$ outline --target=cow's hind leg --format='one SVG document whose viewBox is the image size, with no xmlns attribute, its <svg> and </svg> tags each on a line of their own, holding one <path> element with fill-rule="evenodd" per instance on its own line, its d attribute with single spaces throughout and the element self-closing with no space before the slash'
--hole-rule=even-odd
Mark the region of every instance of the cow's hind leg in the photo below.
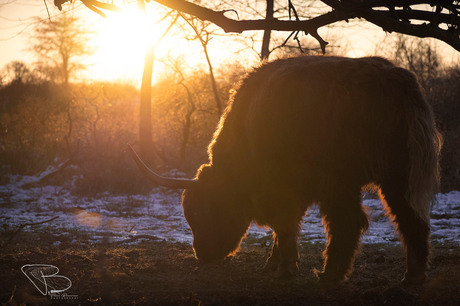
<svg viewBox="0 0 460 306">
<path fill-rule="evenodd" d="M 358 248 L 360 236 L 368 228 L 368 221 L 367 216 L 362 209 L 360 199 L 360 193 L 345 197 L 339 198 L 333 201 L 329 201 L 321 204 L 321 211 L 323 215 L 324 225 L 326 229 L 328 242 L 324 254 L 324 266 L 322 272 L 315 272 L 321 281 L 330 282 L 338 281 L 346 279 L 351 272 L 355 254 Z"/>
<path fill-rule="evenodd" d="M 430 247 L 429 240 L 430 230 L 428 217 L 423 220 L 410 206 L 408 201 L 405 197 L 405 188 L 392 182 L 382 186 L 382 191 L 384 194 L 384 201 L 387 207 L 389 215 L 393 218 L 405 249 L 406 257 L 406 270 L 403 282 L 408 284 L 415 283 L 420 283 L 425 281 Z"/>
</svg>

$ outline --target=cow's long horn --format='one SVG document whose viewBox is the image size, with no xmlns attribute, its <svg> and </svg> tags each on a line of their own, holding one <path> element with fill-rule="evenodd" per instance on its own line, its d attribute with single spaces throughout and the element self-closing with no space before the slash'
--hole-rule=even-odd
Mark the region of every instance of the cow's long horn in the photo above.
<svg viewBox="0 0 460 306">
<path fill-rule="evenodd" d="M 149 180 L 158 185 L 174 189 L 187 189 L 195 185 L 197 181 L 193 179 L 186 179 L 168 178 L 160 175 L 156 173 L 147 166 L 135 151 L 129 143 L 128 147 L 132 156 L 138 167 L 147 177 Z"/>
</svg>

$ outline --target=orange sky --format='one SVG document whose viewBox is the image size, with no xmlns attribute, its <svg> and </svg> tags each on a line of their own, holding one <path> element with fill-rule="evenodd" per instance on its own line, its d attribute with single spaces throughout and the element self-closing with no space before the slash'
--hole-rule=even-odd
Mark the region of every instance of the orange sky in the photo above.
<svg viewBox="0 0 460 306">
<path fill-rule="evenodd" d="M 142 74 L 145 50 L 149 43 L 155 43 L 167 27 L 167 22 L 155 24 L 162 16 L 156 15 L 154 7 L 147 11 L 147 22 L 134 4 L 124 8 L 121 14 L 107 12 L 108 18 L 103 18 L 86 8 L 82 6 L 80 2 L 74 2 L 75 8 L 72 13 L 83 17 L 84 20 L 96 34 L 93 40 L 88 43 L 95 49 L 95 53 L 87 60 L 88 68 L 83 77 L 87 79 L 104 79 L 115 80 L 119 79 L 137 84 Z M 31 64 L 34 60 L 33 52 L 27 51 L 28 46 L 28 36 L 41 21 L 49 19 L 44 3 L 36 0 L 9 0 L 8 4 L 0 4 L 0 69 L 12 60 L 19 60 Z M 158 58 L 169 56 L 173 57 L 182 56 L 190 67 L 206 63 L 198 41 L 190 41 L 170 35 L 162 40 L 155 53 Z M 240 45 L 231 47 L 226 43 L 222 43 L 222 37 L 215 37 L 209 45 L 209 51 L 214 63 L 217 65 L 225 59 L 231 58 L 235 50 L 241 49 Z M 51 1 L 48 1 L 48 8 L 52 19 L 61 13 L 54 6 Z M 160 62 L 156 62 L 156 67 L 161 66 Z M 145 31 L 138 31 L 141 27 Z"/>
</svg>

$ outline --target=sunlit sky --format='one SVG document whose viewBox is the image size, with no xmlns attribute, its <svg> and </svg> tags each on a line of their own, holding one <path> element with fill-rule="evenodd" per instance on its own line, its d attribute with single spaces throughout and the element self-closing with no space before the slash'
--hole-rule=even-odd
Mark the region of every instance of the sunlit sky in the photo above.
<svg viewBox="0 0 460 306">
<path fill-rule="evenodd" d="M 84 60 L 88 67 L 80 77 L 90 80 L 92 79 L 117 80 L 129 81 L 135 84 L 140 82 L 146 48 L 150 45 L 156 43 L 161 35 L 167 28 L 171 19 L 158 23 L 164 15 L 164 10 L 158 10 L 158 6 L 150 5 L 145 13 L 140 11 L 135 4 L 124 6 L 121 13 L 107 12 L 107 18 L 103 18 L 83 6 L 77 1 L 70 13 L 82 17 L 82 19 L 94 33 L 88 43 L 95 52 Z M 12 60 L 19 60 L 30 64 L 35 61 L 34 54 L 27 50 L 30 46 L 28 42 L 30 36 L 39 23 L 48 19 L 48 15 L 44 2 L 33 0 L 11 0 L 5 3 L 0 2 L 0 69 Z M 171 35 L 165 37 L 155 50 L 156 58 L 182 56 L 190 67 L 205 63 L 201 47 L 198 41 L 190 41 Z M 232 56 L 232 49 L 227 47 L 223 48 L 209 48 L 217 64 L 220 58 L 227 58 Z M 49 0 L 48 7 L 52 20 L 61 13 Z M 156 67 L 162 67 L 160 63 L 156 62 Z M 160 69 L 153 69 L 158 73 Z M 64 8 L 69 9 L 69 5 Z M 219 56 L 214 55 L 219 52 Z"/>
<path fill-rule="evenodd" d="M 108 18 L 103 18 L 83 6 L 80 1 L 75 1 L 71 13 L 82 17 L 94 34 L 89 44 L 95 51 L 93 55 L 85 60 L 89 67 L 80 77 L 86 80 L 120 80 L 127 81 L 139 86 L 146 47 L 156 42 L 168 26 L 170 19 L 159 22 L 164 15 L 165 11 L 155 4 L 148 5 L 145 13 L 141 12 L 134 3 L 122 7 L 122 13 L 107 12 Z M 30 64 L 36 61 L 32 52 L 26 49 L 30 47 L 28 40 L 35 27 L 44 20 L 48 19 L 47 9 L 43 1 L 33 0 L 0 0 L 0 69 L 13 60 L 19 60 Z M 378 28 L 365 23 L 360 23 L 355 27 L 350 27 L 345 31 L 346 35 L 335 30 L 321 29 L 320 34 L 324 36 L 334 35 L 341 37 L 346 36 L 347 40 L 342 39 L 340 43 L 344 48 L 343 54 L 354 57 L 372 55 L 376 52 L 375 43 L 382 39 L 386 34 Z M 199 65 L 205 65 L 205 59 L 199 41 L 187 41 L 176 31 L 165 37 L 154 51 L 157 58 L 174 57 L 181 57 L 190 68 Z M 209 45 L 209 51 L 214 65 L 218 66 L 229 61 L 240 60 L 246 65 L 256 64 L 257 58 L 254 53 L 248 50 L 235 54 L 245 48 L 242 44 L 232 42 L 232 38 L 219 35 L 212 39 Z M 449 47 L 443 46 L 448 61 L 458 61 L 458 53 Z M 52 0 L 47 0 L 48 7 L 51 19 L 60 14 Z M 157 60 L 154 65 L 154 79 L 159 77 L 162 71 L 162 64 Z M 65 9 L 71 8 L 67 3 Z"/>
</svg>

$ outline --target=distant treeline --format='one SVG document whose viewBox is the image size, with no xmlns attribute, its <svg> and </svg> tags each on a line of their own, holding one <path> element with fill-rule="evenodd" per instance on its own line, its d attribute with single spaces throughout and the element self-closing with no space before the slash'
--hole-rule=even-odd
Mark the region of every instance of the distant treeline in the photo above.
<svg viewBox="0 0 460 306">
<path fill-rule="evenodd" d="M 67 161 L 66 165 L 52 178 L 54 184 L 73 184 L 75 194 L 92 194 L 106 191 L 118 193 L 132 193 L 147 192 L 151 187 L 139 173 L 126 150 L 126 143 L 136 144 L 138 140 L 139 108 L 139 91 L 131 85 L 118 83 L 62 84 L 31 78 L 20 77 L 0 85 L 0 184 L 6 184 L 11 174 L 30 175 L 39 174 L 51 166 L 57 168 Z M 209 81 L 209 76 L 205 71 L 197 70 L 185 77 L 173 73 L 167 74 L 154 85 L 152 95 L 152 121 L 154 152 L 150 160 L 154 163 L 154 168 L 162 172 L 172 169 L 178 169 L 192 177 L 197 166 L 206 161 L 206 150 L 219 119 L 214 94 Z M 460 189 L 460 89 L 460 69 L 450 69 L 431 79 L 426 79 L 422 82 L 428 100 L 433 106 L 438 126 L 444 137 L 444 145 L 442 153 L 442 191 Z M 222 101 L 227 101 L 232 89 L 243 74 L 241 67 L 232 67 L 221 71 L 217 80 Z"/>
<path fill-rule="evenodd" d="M 76 193 L 91 194 L 105 191 L 124 193 L 147 192 L 151 187 L 135 166 L 126 150 L 127 143 L 138 145 L 139 113 L 139 90 L 130 84 L 104 82 L 87 84 L 59 84 L 29 76 L 25 79 L 22 75 L 0 86 L 0 184 L 6 184 L 11 174 L 30 175 L 38 175 L 51 166 L 55 168 L 70 160 L 65 168 L 53 177 L 54 183 L 72 183 Z M 166 75 L 152 87 L 152 127 L 155 150 L 149 160 L 153 162 L 153 168 L 161 172 L 173 169 L 177 169 L 193 177 L 197 167 L 207 160 L 206 154 L 207 146 L 217 125 L 219 117 L 216 107 L 215 98 L 208 75 L 205 71 L 199 70 L 191 73 L 189 77 L 179 76 L 172 72 Z M 232 88 L 243 72 L 241 68 L 236 67 L 229 70 L 224 77 L 218 78 L 219 90 L 222 101 L 227 101 Z"/>
</svg>

